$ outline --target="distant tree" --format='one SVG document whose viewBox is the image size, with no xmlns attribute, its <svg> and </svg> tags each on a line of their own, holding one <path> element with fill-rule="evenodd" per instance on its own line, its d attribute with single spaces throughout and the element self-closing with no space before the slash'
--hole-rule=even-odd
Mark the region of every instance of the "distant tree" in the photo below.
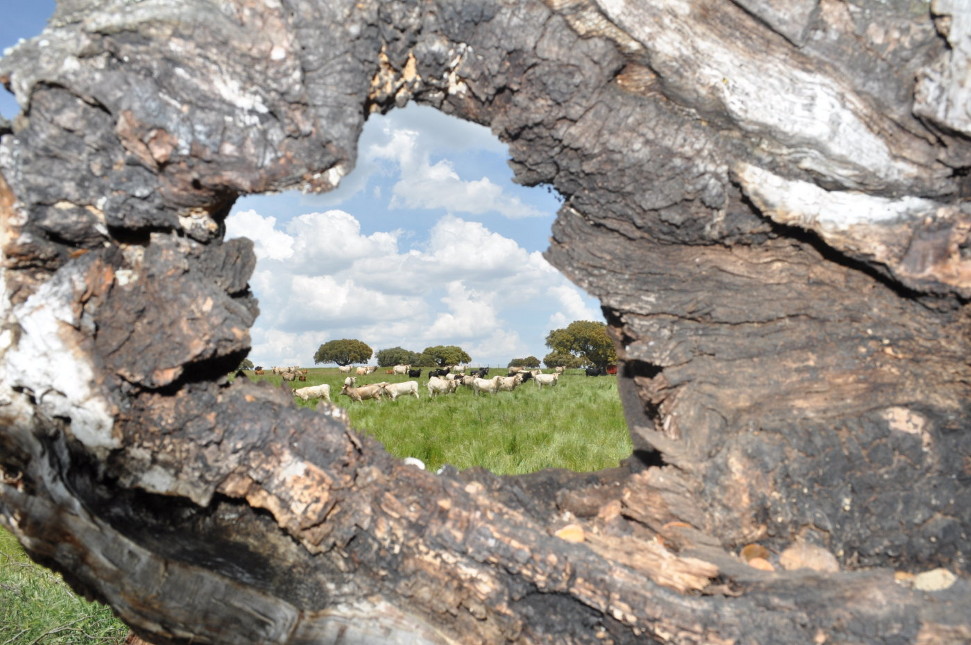
<svg viewBox="0 0 971 645">
<path fill-rule="evenodd" d="M 437 360 L 433 356 L 423 353 L 419 355 L 417 360 L 412 362 L 411 365 L 414 367 L 439 367 Z"/>
<path fill-rule="evenodd" d="M 458 346 L 435 346 L 425 348 L 422 353 L 422 363 L 424 366 L 426 360 L 430 359 L 435 366 L 442 367 L 449 365 L 455 365 L 472 362 L 470 356 Z"/>
<path fill-rule="evenodd" d="M 515 367 L 538 368 L 540 365 L 540 360 L 533 355 L 523 358 L 517 358 L 513 359 L 508 363 L 508 367 Z"/>
<path fill-rule="evenodd" d="M 248 370 L 254 368 L 254 364 L 249 358 L 244 358 L 238 368 L 238 369 L 243 370 Z"/>
<path fill-rule="evenodd" d="M 553 351 L 544 357 L 543 362 L 548 368 L 562 367 L 570 369 L 578 368 L 584 366 L 584 360 L 572 354 L 557 351 Z"/>
<path fill-rule="evenodd" d="M 398 347 L 379 350 L 375 356 L 379 367 L 388 367 L 401 364 L 401 365 L 416 364 L 420 356 L 417 352 L 411 351 Z"/>
<path fill-rule="evenodd" d="M 605 367 L 617 360 L 616 353 L 613 342 L 607 334 L 606 329 L 606 324 L 592 321 L 574 321 L 565 328 L 553 330 L 549 333 L 546 339 L 546 345 L 555 352 L 570 354 L 579 358 L 587 364 L 599 367 Z"/>
<path fill-rule="evenodd" d="M 354 363 L 365 363 L 371 358 L 373 351 L 371 347 L 361 341 L 354 339 L 330 340 L 319 347 L 314 356 L 315 364 L 332 362 L 342 366 Z"/>
</svg>

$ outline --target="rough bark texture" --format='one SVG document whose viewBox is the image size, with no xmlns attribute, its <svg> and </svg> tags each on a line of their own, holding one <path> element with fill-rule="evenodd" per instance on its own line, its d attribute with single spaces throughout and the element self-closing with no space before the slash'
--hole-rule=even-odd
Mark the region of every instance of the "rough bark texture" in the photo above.
<svg viewBox="0 0 971 645">
<path fill-rule="evenodd" d="M 971 430 L 971 214 L 969 86 L 971 14 L 963 3 L 735 0 L 581 0 L 442 2 L 64 0 L 44 35 L 18 47 L 0 63 L 0 74 L 24 107 L 0 144 L 4 300 L 0 338 L 0 515 L 37 559 L 63 572 L 77 589 L 107 602 L 142 635 L 157 643 L 466 642 L 957 642 L 971 640 Z M 366 117 L 413 100 L 489 126 L 509 146 L 518 181 L 552 185 L 564 198 L 547 258 L 601 301 L 624 363 L 619 386 L 638 451 L 617 470 L 590 474 L 551 472 L 504 478 L 476 470 L 435 476 L 401 464 L 351 430 L 338 408 L 296 409 L 283 391 L 220 378 L 245 355 L 257 306 L 246 285 L 255 260 L 248 243 L 222 241 L 222 220 L 239 194 L 294 188 L 327 191 L 354 167 L 356 141 Z M 794 544 L 819 556 L 817 569 L 781 570 L 775 557 Z M 764 546 L 777 571 L 756 570 L 737 555 L 751 542 Z M 942 584 L 909 581 L 909 575 L 940 567 L 958 576 Z"/>
</svg>

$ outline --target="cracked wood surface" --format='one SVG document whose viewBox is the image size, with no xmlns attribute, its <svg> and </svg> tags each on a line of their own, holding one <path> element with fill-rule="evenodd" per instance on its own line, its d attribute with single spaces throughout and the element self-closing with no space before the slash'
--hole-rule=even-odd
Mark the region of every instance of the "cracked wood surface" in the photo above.
<svg viewBox="0 0 971 645">
<path fill-rule="evenodd" d="M 763 642 L 928 642 L 969 639 L 971 487 L 971 315 L 969 141 L 965 122 L 968 14 L 961 3 L 800 1 L 565 0 L 513 3 L 286 2 L 75 1 L 62 3 L 43 36 L 16 47 L 0 64 L 0 75 L 24 107 L 0 142 L 4 325 L 0 337 L 0 516 L 36 559 L 63 572 L 76 588 L 107 603 L 152 642 Z M 402 465 L 350 427 L 338 408 L 296 409 L 283 391 L 222 378 L 245 355 L 258 306 L 246 285 L 255 264 L 251 244 L 222 241 L 222 221 L 240 194 L 292 188 L 328 191 L 353 169 L 363 120 L 413 100 L 489 126 L 508 146 L 518 182 L 552 185 L 564 198 L 546 257 L 601 301 L 623 365 L 618 384 L 637 451 L 621 467 L 599 473 L 547 472 L 504 478 L 477 469 L 437 476 Z M 940 566 L 958 575 L 949 587 L 930 592 L 907 576 Z M 813 549 L 826 553 L 824 571 L 780 569 Z M 776 566 L 770 572 L 747 564 L 741 548 L 759 543 Z"/>
</svg>

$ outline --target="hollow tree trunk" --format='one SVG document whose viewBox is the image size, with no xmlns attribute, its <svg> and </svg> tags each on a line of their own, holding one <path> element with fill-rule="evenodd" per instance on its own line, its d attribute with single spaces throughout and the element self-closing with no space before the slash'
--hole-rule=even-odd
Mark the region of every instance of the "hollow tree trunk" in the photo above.
<svg viewBox="0 0 971 645">
<path fill-rule="evenodd" d="M 970 640 L 971 316 L 969 56 L 971 9 L 956 1 L 859 3 L 824 0 L 459 2 L 138 2 L 63 2 L 43 36 L 21 45 L 0 63 L 0 74 L 24 105 L 1 144 L 4 284 L 0 409 L 0 515 L 36 559 L 63 572 L 76 589 L 109 603 L 125 621 L 153 642 L 298 643 L 344 641 L 423 642 L 940 642 Z M 221 379 L 246 353 L 257 306 L 246 285 L 255 261 L 247 241 L 222 241 L 222 221 L 239 194 L 294 188 L 327 191 L 352 169 L 363 120 L 413 100 L 489 126 L 510 148 L 517 180 L 552 185 L 564 198 L 547 258 L 601 301 L 624 366 L 618 382 L 637 451 L 615 471 L 500 477 L 476 470 L 437 476 L 402 465 L 352 429 L 338 408 L 296 409 L 280 390 Z M 774 572 L 755 569 L 736 555 L 753 542 L 784 556 Z M 935 585 L 909 575 L 940 567 L 958 576 Z"/>
</svg>

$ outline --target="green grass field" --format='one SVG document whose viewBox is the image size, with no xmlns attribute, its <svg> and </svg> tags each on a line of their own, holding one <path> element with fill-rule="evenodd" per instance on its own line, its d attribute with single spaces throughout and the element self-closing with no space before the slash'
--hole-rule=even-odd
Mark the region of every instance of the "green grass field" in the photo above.
<svg viewBox="0 0 971 645">
<path fill-rule="evenodd" d="M 334 368 L 309 369 L 306 382 L 293 382 L 294 388 L 328 382 L 334 403 L 347 409 L 353 427 L 378 439 L 391 454 L 400 457 L 412 456 L 423 460 L 431 470 L 448 463 L 459 470 L 479 465 L 499 474 L 520 474 L 548 468 L 564 468 L 576 471 L 592 471 L 615 466 L 630 453 L 632 448 L 613 376 L 586 377 L 581 370 L 571 370 L 559 378 L 558 386 L 541 388 L 528 381 L 511 392 L 475 396 L 469 388 L 461 387 L 453 394 L 428 397 L 426 369 L 418 379 L 386 374 L 384 369 L 358 379 L 358 384 L 414 380 L 418 382 L 420 399 L 409 396 L 391 400 L 354 402 L 339 393 L 344 377 Z M 280 384 L 281 377 L 267 374 L 250 378 Z M 317 400 L 297 403 L 314 408 Z M 505 374 L 505 369 L 493 369 L 490 375 Z"/>
<path fill-rule="evenodd" d="M 105 645 L 122 643 L 128 632 L 128 628 L 115 618 L 110 609 L 98 603 L 88 602 L 73 593 L 58 575 L 30 561 L 15 538 L 5 530 L 0 529 L 0 645 L 14 644 Z"/>
<path fill-rule="evenodd" d="M 585 377 L 581 370 L 568 371 L 555 387 L 539 389 L 530 381 L 511 392 L 477 396 L 462 386 L 456 393 L 429 398 L 426 386 L 427 369 L 419 379 L 387 375 L 384 369 L 358 379 L 358 385 L 383 381 L 418 380 L 420 400 L 409 396 L 391 400 L 354 402 L 339 393 L 344 377 L 336 368 L 310 368 L 305 382 L 293 382 L 294 388 L 328 382 L 334 402 L 347 410 L 353 427 L 380 440 L 392 455 L 418 457 L 432 470 L 448 463 L 460 470 L 479 465 L 499 474 L 520 474 L 554 467 L 586 472 L 615 466 L 632 451 L 616 387 L 616 376 Z M 57 575 L 29 561 L 13 536 L 0 528 L 0 645 L 69 644 L 121 644 L 128 630 L 103 605 L 87 602 L 73 594 Z M 268 373 L 260 377 L 249 372 L 247 377 L 280 386 L 282 378 Z M 317 401 L 296 401 L 297 405 L 315 408 Z M 491 375 L 505 373 L 505 369 L 493 369 Z"/>
</svg>

